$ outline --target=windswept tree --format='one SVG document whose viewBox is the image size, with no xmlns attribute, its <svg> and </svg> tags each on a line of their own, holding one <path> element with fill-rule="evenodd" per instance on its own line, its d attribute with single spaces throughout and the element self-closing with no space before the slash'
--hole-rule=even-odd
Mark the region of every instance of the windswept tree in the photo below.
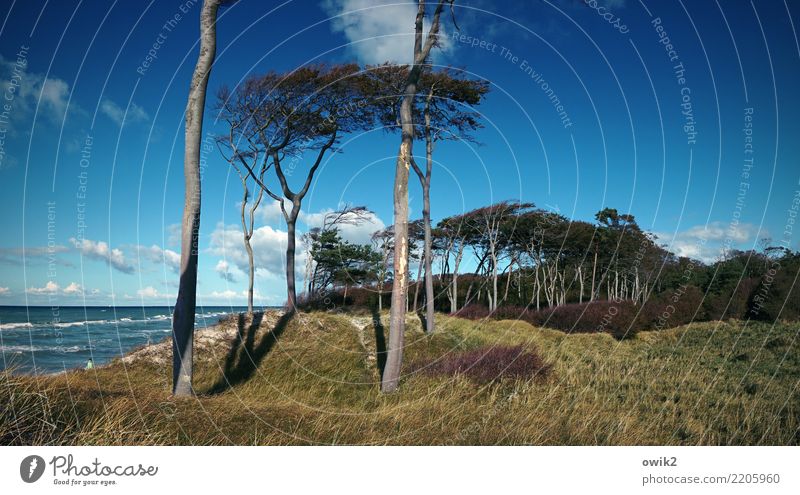
<svg viewBox="0 0 800 495">
<path fill-rule="evenodd" d="M 223 88 L 219 94 L 219 105 L 223 120 L 228 121 L 232 129 L 232 159 L 237 160 L 247 169 L 250 176 L 267 194 L 278 202 L 287 225 L 286 273 L 287 287 L 287 306 L 291 312 L 296 309 L 297 299 L 295 277 L 296 226 L 303 200 L 326 153 L 336 151 L 341 137 L 345 134 L 370 129 L 374 122 L 373 111 L 365 96 L 365 82 L 356 63 L 330 66 L 321 65 L 304 67 L 285 73 L 271 72 L 265 75 L 250 77 L 233 91 Z M 259 178 L 256 157 L 264 157 L 275 172 L 279 185 L 277 194 Z M 305 177 L 298 189 L 289 184 L 289 178 L 305 165 Z"/>
<path fill-rule="evenodd" d="M 252 201 L 248 204 L 250 197 L 250 174 L 248 169 L 243 169 L 240 163 L 241 157 L 233 153 L 229 153 L 236 145 L 233 140 L 233 132 L 226 136 L 222 136 L 217 139 L 217 143 L 224 157 L 236 171 L 242 184 L 243 196 L 240 211 L 240 217 L 243 235 L 243 243 L 248 256 L 249 269 L 248 274 L 248 294 L 247 299 L 248 315 L 253 315 L 254 279 L 255 275 L 254 254 L 251 243 L 255 225 L 255 214 L 263 199 L 264 189 L 255 184 L 258 191 Z M 247 158 L 256 163 L 261 163 L 256 179 L 263 184 L 264 176 L 269 167 L 267 160 L 260 157 L 257 151 Z"/>
<path fill-rule="evenodd" d="M 187 396 L 192 394 L 194 324 L 195 320 L 199 230 L 201 205 L 201 188 L 199 167 L 203 117 L 207 86 L 216 51 L 216 30 L 217 12 L 224 0 L 204 0 L 200 16 L 200 51 L 191 81 L 185 115 L 185 140 L 184 163 L 185 195 L 182 224 L 180 274 L 178 294 L 174 309 L 172 325 L 173 339 L 173 395 L 178 396 Z"/>
<path fill-rule="evenodd" d="M 326 290 L 330 285 L 334 290 L 338 287 L 343 288 L 343 300 L 346 304 L 348 288 L 352 286 L 361 286 L 376 281 L 376 271 L 380 261 L 380 254 L 372 250 L 371 245 L 361 245 L 352 243 L 341 238 L 337 227 L 322 230 L 312 243 L 311 253 L 315 260 L 315 266 L 313 279 L 316 287 L 321 291 Z"/>
<path fill-rule="evenodd" d="M 392 258 L 394 250 L 393 248 L 394 232 L 393 226 L 390 226 L 373 233 L 371 237 L 372 246 L 374 251 L 380 254 L 380 261 L 376 270 L 376 281 L 378 300 L 378 311 L 382 311 L 383 307 L 383 296 L 386 283 L 392 276 Z"/>
<path fill-rule="evenodd" d="M 420 182 L 423 201 L 422 218 L 424 238 L 421 265 L 425 274 L 426 306 L 426 331 L 431 334 L 434 330 L 434 292 L 432 266 L 433 261 L 430 193 L 434 147 L 439 140 L 454 140 L 474 142 L 473 132 L 481 128 L 480 114 L 473 108 L 480 103 L 490 89 L 486 81 L 464 78 L 463 73 L 449 67 L 439 71 L 421 73 L 417 91 L 424 96 L 415 101 L 413 116 L 417 130 L 425 139 L 425 166 L 423 171 L 412 155 L 411 165 Z M 386 109 L 379 114 L 385 129 L 397 129 L 400 125 L 399 112 L 396 95 L 402 94 L 402 89 L 410 67 L 384 64 L 370 69 L 372 76 L 378 81 L 383 94 L 381 106 Z"/>
<path fill-rule="evenodd" d="M 441 254 L 441 277 L 443 281 L 449 276 L 446 292 L 450 305 L 450 313 L 456 313 L 458 309 L 458 283 L 459 271 L 467 244 L 466 240 L 470 230 L 464 226 L 464 218 L 461 214 L 441 220 L 433 232 L 436 243 Z"/>
<path fill-rule="evenodd" d="M 426 0 L 420 0 L 415 22 L 415 32 L 413 54 L 413 62 L 406 78 L 403 93 L 403 100 L 400 108 L 401 142 L 396 163 L 395 178 L 393 190 L 394 202 L 394 273 L 387 359 L 382 378 L 381 390 L 386 394 L 397 390 L 401 371 L 404 339 L 407 285 L 408 281 L 408 181 L 413 153 L 413 144 L 415 132 L 412 114 L 420 77 L 433 47 L 438 44 L 441 14 L 446 4 L 452 4 L 454 0 L 439 0 L 434 12 L 428 34 L 423 41 L 423 24 L 426 8 Z"/>
<path fill-rule="evenodd" d="M 319 292 L 328 285 L 319 283 L 320 277 L 319 272 L 322 267 L 315 258 L 315 246 L 319 246 L 320 240 L 325 233 L 329 231 L 339 232 L 340 226 L 360 226 L 373 218 L 373 212 L 363 206 L 354 206 L 346 205 L 337 210 L 328 212 L 324 216 L 320 226 L 312 228 L 302 236 L 307 251 L 306 260 L 305 278 L 306 282 L 304 290 L 308 299 L 313 299 L 319 297 Z"/>
</svg>

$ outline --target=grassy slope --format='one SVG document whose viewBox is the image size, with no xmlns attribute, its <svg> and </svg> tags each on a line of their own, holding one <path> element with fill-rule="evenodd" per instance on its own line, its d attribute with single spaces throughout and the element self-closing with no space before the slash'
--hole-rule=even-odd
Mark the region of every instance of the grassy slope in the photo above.
<svg viewBox="0 0 800 495">
<path fill-rule="evenodd" d="M 227 324 L 229 338 L 199 348 L 196 369 L 197 398 L 174 400 L 169 397 L 170 365 L 142 358 L 127 364 L 119 360 L 106 367 L 47 377 L 23 377 L 0 373 L 0 443 L 137 444 L 796 444 L 800 443 L 800 366 L 796 324 L 702 323 L 660 332 L 643 332 L 630 341 L 618 342 L 603 334 L 569 335 L 512 321 L 479 323 L 437 315 L 437 335 L 425 338 L 415 317 L 408 320 L 406 363 L 486 345 L 519 344 L 535 347 L 555 369 L 545 382 L 506 382 L 482 388 L 462 378 L 406 376 L 398 393 L 383 397 L 377 390 L 376 339 L 371 315 L 300 314 L 286 325 L 277 320 L 279 339 L 268 332 L 276 325 L 277 316 L 269 313 L 256 333 L 245 321 L 244 340 L 235 339 L 235 321 Z"/>
</svg>

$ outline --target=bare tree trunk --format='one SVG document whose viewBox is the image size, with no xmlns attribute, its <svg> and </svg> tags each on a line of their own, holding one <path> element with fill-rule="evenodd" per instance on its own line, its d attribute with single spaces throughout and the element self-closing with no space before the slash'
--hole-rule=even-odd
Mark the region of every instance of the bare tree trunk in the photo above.
<svg viewBox="0 0 800 495">
<path fill-rule="evenodd" d="M 458 311 L 458 280 L 459 274 L 458 272 L 463 254 L 464 247 L 462 243 L 457 252 L 454 264 L 452 285 L 453 295 L 451 305 L 451 313 L 454 313 Z"/>
<path fill-rule="evenodd" d="M 597 248 L 595 248 L 593 266 L 592 271 L 591 292 L 590 297 L 590 301 L 595 301 L 596 291 L 595 287 L 596 273 L 598 255 Z"/>
<path fill-rule="evenodd" d="M 431 335 L 434 331 L 434 295 L 432 265 L 432 243 L 430 197 L 430 187 L 432 171 L 433 138 L 431 126 L 430 105 L 435 92 L 432 86 L 426 100 L 424 115 L 425 121 L 426 155 L 426 169 L 424 177 L 420 177 L 422 183 L 423 197 L 423 209 L 422 213 L 424 232 L 424 240 L 423 259 L 425 271 L 426 306 L 426 332 Z"/>
<path fill-rule="evenodd" d="M 424 46 L 422 42 L 423 19 L 425 14 L 425 0 L 420 0 L 415 22 L 414 60 L 405 83 L 404 97 L 401 105 L 400 114 L 402 130 L 400 146 L 396 163 L 396 172 L 394 184 L 394 274 L 387 357 L 382 378 L 381 390 L 385 393 L 394 392 L 398 387 L 402 362 L 404 340 L 406 289 L 408 277 L 408 185 L 409 171 L 413 154 L 414 127 L 412 115 L 412 105 L 417 92 L 417 86 L 422 69 L 422 65 L 428 58 L 430 51 L 438 36 L 440 15 L 446 0 L 439 0 Z"/>
<path fill-rule="evenodd" d="M 199 167 L 203 117 L 207 85 L 216 50 L 216 17 L 221 0 L 204 0 L 200 18 L 200 51 L 191 82 L 185 116 L 185 152 L 184 156 L 185 200 L 183 213 L 180 274 L 179 289 L 172 320 L 173 340 L 173 395 L 178 396 L 188 396 L 192 394 L 193 362 L 193 344 L 196 297 L 199 228 L 200 224 L 201 190 L 201 180 Z"/>
<path fill-rule="evenodd" d="M 287 219 L 287 238 L 286 261 L 287 302 L 287 307 L 288 311 L 293 312 L 297 309 L 297 304 L 295 276 L 295 258 L 296 236 L 296 222 L 300 209 L 299 204 L 292 207 L 292 211 Z"/>
<path fill-rule="evenodd" d="M 412 312 L 415 313 L 417 312 L 418 304 L 418 300 L 420 285 L 420 280 L 422 273 L 423 263 L 418 263 L 418 270 L 416 279 L 415 284 L 415 288 L 413 300 L 413 307 Z"/>
<path fill-rule="evenodd" d="M 428 155 L 428 173 L 426 179 L 426 183 L 423 189 L 423 212 L 424 234 L 424 257 L 426 304 L 426 332 L 431 335 L 434 331 L 434 292 L 432 266 L 432 239 L 430 207 L 430 183 L 431 155 L 429 150 Z"/>
</svg>

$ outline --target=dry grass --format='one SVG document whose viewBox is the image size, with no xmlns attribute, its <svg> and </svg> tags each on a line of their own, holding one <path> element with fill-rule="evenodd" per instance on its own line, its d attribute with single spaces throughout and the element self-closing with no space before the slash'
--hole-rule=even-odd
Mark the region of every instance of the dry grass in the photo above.
<svg viewBox="0 0 800 495">
<path fill-rule="evenodd" d="M 461 376 L 449 377 L 418 373 L 404 376 L 399 393 L 384 397 L 378 390 L 381 338 L 376 339 L 376 318 L 370 314 L 341 315 L 314 312 L 288 318 L 269 312 L 260 324 L 232 319 L 204 337 L 197 356 L 194 398 L 176 400 L 170 397 L 169 342 L 97 369 L 49 376 L 31 377 L 0 373 L 0 443 L 5 444 L 95 444 L 104 445 L 159 444 L 602 444 L 623 445 L 644 444 L 783 445 L 800 443 L 800 400 L 797 389 L 800 372 L 796 324 L 701 323 L 659 332 L 644 332 L 622 343 L 605 334 L 566 334 L 513 321 L 477 322 L 437 315 L 437 335 L 425 336 L 416 317 L 409 316 L 405 363 L 422 362 L 485 346 L 519 346 L 536 351 L 552 369 L 547 380 L 505 380 L 483 386 Z"/>
</svg>

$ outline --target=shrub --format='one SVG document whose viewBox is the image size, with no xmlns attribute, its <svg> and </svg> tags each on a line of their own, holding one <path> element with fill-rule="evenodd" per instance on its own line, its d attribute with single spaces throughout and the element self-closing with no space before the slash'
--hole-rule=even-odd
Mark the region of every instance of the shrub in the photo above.
<svg viewBox="0 0 800 495">
<path fill-rule="evenodd" d="M 542 359 L 535 350 L 528 350 L 521 346 L 499 346 L 480 348 L 460 353 L 450 354 L 438 360 L 417 363 L 412 366 L 412 370 L 435 376 L 449 376 L 462 375 L 479 384 L 487 384 L 505 379 L 514 380 L 525 380 L 537 378 L 545 378 L 551 372 L 551 366 L 544 363 Z"/>
<path fill-rule="evenodd" d="M 473 304 L 464 307 L 457 311 L 454 315 L 462 318 L 472 320 L 478 320 L 487 318 L 491 315 L 487 307 L 481 305 Z"/>
<path fill-rule="evenodd" d="M 645 304 L 642 310 L 640 320 L 640 326 L 653 330 L 660 330 L 690 323 L 696 320 L 704 319 L 705 312 L 703 308 L 704 294 L 700 289 L 694 286 L 689 286 L 684 289 L 667 292 L 651 297 Z"/>
<path fill-rule="evenodd" d="M 780 319 L 792 321 L 800 320 L 800 298 L 797 294 L 798 290 L 795 280 L 797 273 L 786 269 L 783 269 L 775 275 L 768 274 L 760 280 L 756 280 L 757 284 L 751 294 L 748 315 L 763 321 L 774 322 Z"/>
<path fill-rule="evenodd" d="M 752 297 L 759 287 L 761 281 L 757 278 L 744 278 L 737 285 L 718 294 L 709 295 L 703 303 L 704 314 L 704 318 L 708 320 L 726 320 L 732 318 L 746 318 Z"/>
<path fill-rule="evenodd" d="M 617 301 L 599 300 L 581 304 L 568 304 L 560 306 L 547 308 L 531 314 L 529 321 L 538 325 L 561 330 L 570 333 L 585 333 L 604 332 L 609 333 L 618 339 L 631 337 L 647 325 L 636 316 L 640 309 L 631 301 Z"/>
</svg>

